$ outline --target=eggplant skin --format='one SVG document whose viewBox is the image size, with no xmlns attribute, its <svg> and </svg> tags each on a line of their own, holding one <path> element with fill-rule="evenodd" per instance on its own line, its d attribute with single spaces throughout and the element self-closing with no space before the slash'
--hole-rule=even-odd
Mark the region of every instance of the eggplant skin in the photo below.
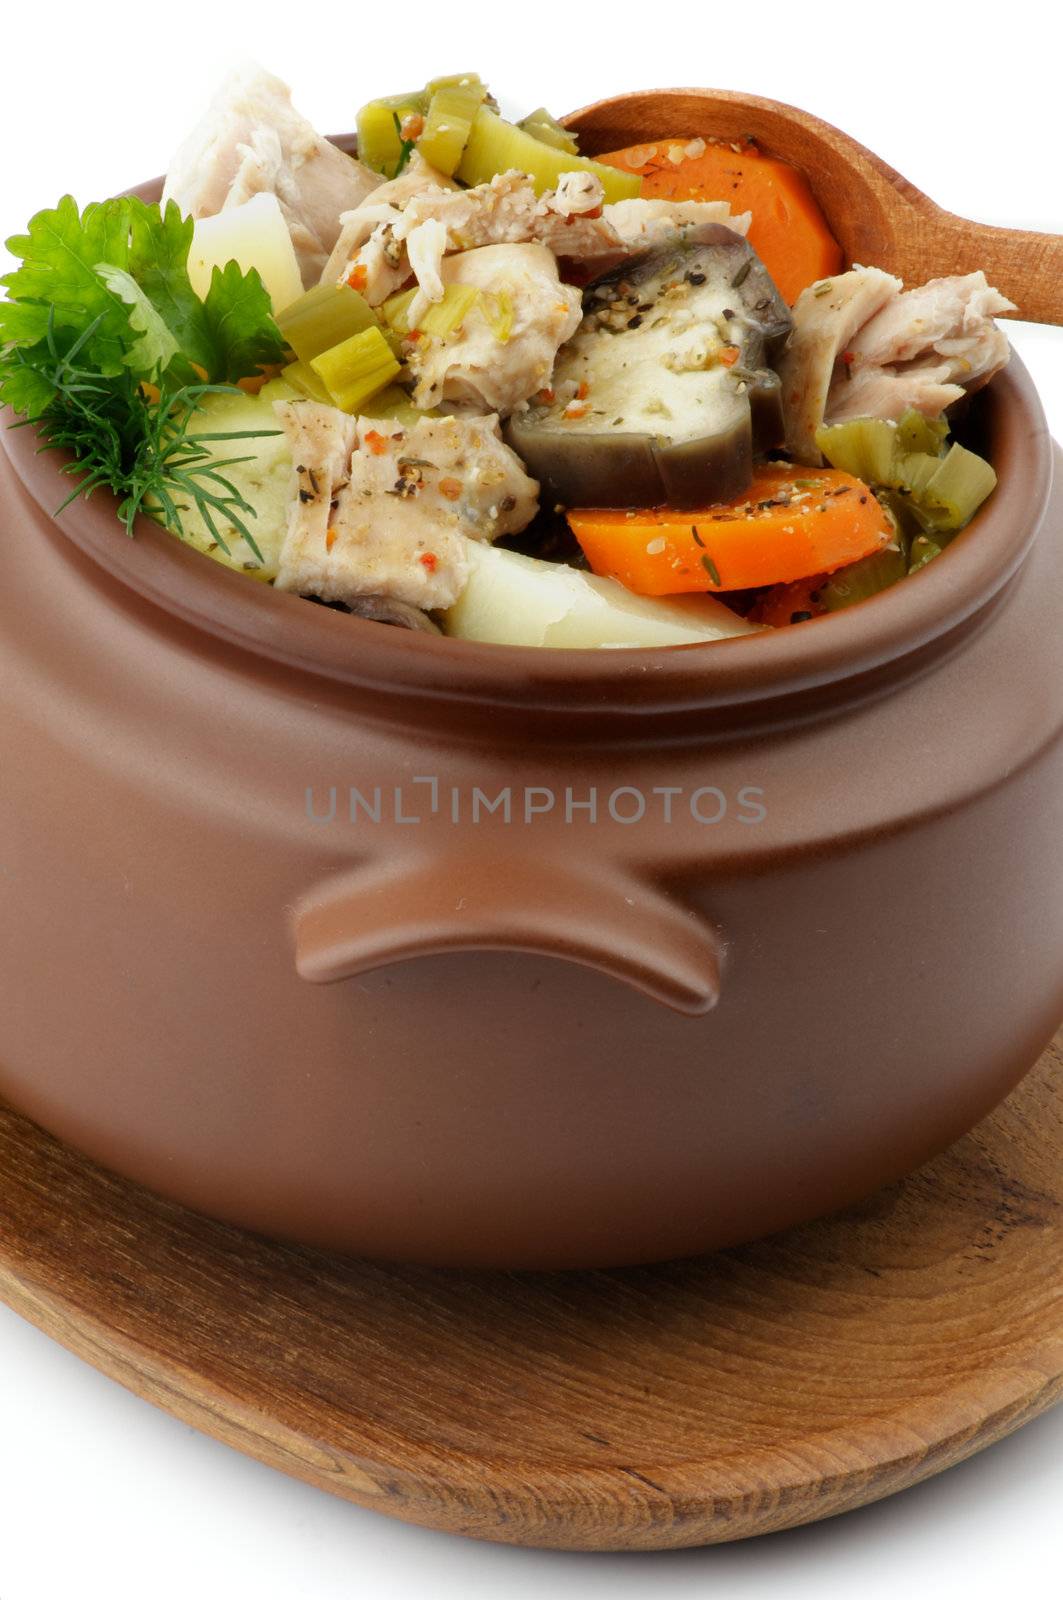
<svg viewBox="0 0 1063 1600">
<path fill-rule="evenodd" d="M 746 408 L 726 432 L 674 444 L 647 434 L 608 432 L 593 435 L 568 433 L 539 426 L 527 414 L 511 416 L 503 430 L 507 443 L 521 456 L 529 473 L 539 480 L 543 503 L 562 506 L 645 507 L 660 505 L 696 507 L 738 496 L 752 478 L 753 444 L 750 409 Z"/>
<path fill-rule="evenodd" d="M 504 436 L 540 483 L 544 501 L 564 506 L 694 507 L 738 497 L 752 478 L 754 455 L 780 445 L 783 437 L 780 379 L 770 364 L 780 356 L 792 331 L 790 313 L 762 264 L 744 239 L 719 224 L 678 231 L 668 242 L 628 258 L 585 288 L 583 326 L 558 355 L 553 382 L 560 398 L 509 417 Z M 588 410 L 575 421 L 566 413 L 566 399 L 576 387 L 589 396 Z M 716 359 L 724 343 L 738 346 L 738 360 L 729 369 Z M 708 340 L 709 360 L 699 365 L 697 351 Z"/>
</svg>

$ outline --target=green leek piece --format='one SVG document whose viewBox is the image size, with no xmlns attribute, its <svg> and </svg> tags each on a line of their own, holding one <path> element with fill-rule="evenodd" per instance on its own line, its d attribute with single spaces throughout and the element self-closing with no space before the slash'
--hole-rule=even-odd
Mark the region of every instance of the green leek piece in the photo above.
<svg viewBox="0 0 1063 1600">
<path fill-rule="evenodd" d="M 418 151 L 436 170 L 449 176 L 455 172 L 460 163 L 477 113 L 486 93 L 485 86 L 477 79 L 475 83 L 439 87 L 432 94 L 423 130 L 418 141 Z"/>
<path fill-rule="evenodd" d="M 528 173 L 538 194 L 553 188 L 562 174 L 569 171 L 590 171 L 602 180 L 605 201 L 610 203 L 639 196 L 641 178 L 550 147 L 519 127 L 505 121 L 485 106 L 481 106 L 474 119 L 470 136 L 456 174 L 460 181 L 471 186 L 486 182 L 498 173 L 514 170 Z"/>
<path fill-rule="evenodd" d="M 487 87 L 476 72 L 447 75 L 436 77 L 428 81 L 425 87 L 426 97 L 430 100 L 432 95 L 442 89 L 461 88 L 473 89 L 479 92 L 479 101 L 483 101 L 488 95 Z"/>
<path fill-rule="evenodd" d="M 362 404 L 390 384 L 402 369 L 379 327 L 372 327 L 352 336 L 314 358 L 309 365 L 325 385 L 334 405 L 350 414 L 357 413 Z"/>
<path fill-rule="evenodd" d="M 408 314 L 411 305 L 419 290 L 415 287 L 392 295 L 379 306 L 379 312 L 387 329 L 400 338 L 406 336 L 410 330 Z"/>
<path fill-rule="evenodd" d="M 517 126 L 541 142 L 572 155 L 578 155 L 578 144 L 576 136 L 563 127 L 544 107 L 539 107 L 519 122 Z"/>
<path fill-rule="evenodd" d="M 417 331 L 435 337 L 444 338 L 460 329 L 470 309 L 480 296 L 480 292 L 475 286 L 453 282 L 446 286 L 442 300 L 431 303 L 417 324 Z M 415 288 L 390 296 L 379 308 L 388 330 L 401 337 L 407 336 L 411 330 L 409 315 L 411 304 L 419 291 Z"/>
<path fill-rule="evenodd" d="M 356 122 L 358 139 L 357 152 L 359 159 L 366 165 L 388 177 L 394 176 L 402 158 L 404 141 L 400 130 L 405 117 L 424 116 L 427 110 L 428 97 L 422 90 L 409 93 L 389 96 L 369 102 L 358 111 Z"/>
<path fill-rule="evenodd" d="M 909 576 L 920 570 L 942 553 L 943 546 L 947 539 L 940 543 L 925 534 L 920 534 L 912 542 L 909 558 L 908 571 Z"/>
<path fill-rule="evenodd" d="M 514 308 L 511 295 L 503 288 L 495 292 L 489 291 L 481 291 L 479 309 L 495 338 L 501 343 L 507 343 L 512 333 L 514 314 Z"/>
<path fill-rule="evenodd" d="M 453 283 L 446 286 L 442 300 L 432 303 L 417 323 L 417 330 L 432 337 L 445 338 L 459 331 L 469 311 L 478 299 L 480 292 L 473 284 Z"/>
<path fill-rule="evenodd" d="M 896 466 L 894 483 L 918 500 L 941 464 L 941 458 L 935 454 L 928 454 L 921 452 L 912 452 L 901 457 Z"/>
<path fill-rule="evenodd" d="M 296 361 L 283 368 L 281 376 L 302 394 L 311 399 L 323 404 L 332 405 L 331 396 L 320 378 L 310 365 L 302 361 Z"/>
<path fill-rule="evenodd" d="M 369 327 L 379 326 L 378 318 L 361 294 L 346 284 L 318 284 L 285 309 L 277 319 L 280 330 L 300 362 L 308 363 L 316 356 Z"/>
<path fill-rule="evenodd" d="M 846 472 L 870 484 L 894 485 L 896 475 L 897 424 L 876 418 L 857 418 L 833 425 L 821 425 L 816 431 L 816 444 L 831 466 Z"/>
<path fill-rule="evenodd" d="M 955 442 L 924 486 L 919 496 L 919 505 L 935 529 L 944 532 L 954 532 L 964 527 L 996 486 L 997 476 L 990 464 L 981 457 Z"/>
<path fill-rule="evenodd" d="M 408 392 L 397 384 L 391 384 L 360 406 L 359 413 L 363 417 L 397 421 L 406 428 L 412 427 L 421 417 L 439 415 L 438 409 L 422 410 L 413 403 Z"/>
<path fill-rule="evenodd" d="M 908 563 L 902 550 L 887 547 L 833 573 L 819 590 L 821 602 L 833 613 L 876 594 L 908 575 Z"/>
<path fill-rule="evenodd" d="M 905 453 L 914 452 L 937 456 L 941 455 L 949 430 L 948 423 L 944 417 L 928 418 L 913 408 L 908 408 L 897 423 L 897 437 L 899 449 Z"/>
</svg>

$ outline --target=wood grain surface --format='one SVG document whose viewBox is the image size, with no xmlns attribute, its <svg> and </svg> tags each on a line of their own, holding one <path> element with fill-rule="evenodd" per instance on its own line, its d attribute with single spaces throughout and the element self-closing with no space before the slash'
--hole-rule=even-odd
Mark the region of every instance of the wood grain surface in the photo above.
<svg viewBox="0 0 1063 1600">
<path fill-rule="evenodd" d="M 922 1172 L 848 1213 L 718 1257 L 635 1270 L 567 1275 L 456 1273 L 354 1262 L 260 1239 L 193 1215 L 102 1172 L 14 1113 L 0 1109 L 0 1296 L 52 1336 L 138 1394 L 246 1453 L 341 1496 L 411 1522 L 502 1542 L 573 1549 L 657 1549 L 737 1539 L 837 1514 L 905 1488 L 989 1445 L 1041 1412 L 1063 1394 L 1063 1034 L 1011 1100 L 980 1128 Z"/>
<path fill-rule="evenodd" d="M 1032 321 L 1063 324 L 1063 236 L 997 227 L 964 219 L 943 209 L 873 153 L 831 125 L 802 110 L 756 96 L 708 88 L 640 91 L 597 102 L 565 119 L 580 135 L 582 147 L 590 154 L 685 133 L 737 141 L 751 134 L 768 154 L 780 156 L 805 171 L 848 261 L 877 266 L 902 277 L 910 287 L 933 277 L 984 270 L 990 282 L 1017 304 L 1019 316 Z"/>
</svg>

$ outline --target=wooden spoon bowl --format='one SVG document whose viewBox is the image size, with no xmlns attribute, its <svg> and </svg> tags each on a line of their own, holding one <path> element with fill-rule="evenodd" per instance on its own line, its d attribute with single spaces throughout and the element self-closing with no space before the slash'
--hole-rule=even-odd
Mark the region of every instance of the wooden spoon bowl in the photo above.
<svg viewBox="0 0 1063 1600">
<path fill-rule="evenodd" d="M 1017 305 L 1016 317 L 1033 321 L 1063 325 L 1063 236 L 996 227 L 969 221 L 943 209 L 866 148 L 830 124 L 790 105 L 742 93 L 705 89 L 646 90 L 605 99 L 572 114 L 566 124 L 579 134 L 582 148 L 590 154 L 678 135 L 740 139 L 752 136 L 764 152 L 789 161 L 805 173 L 848 262 L 879 266 L 913 285 L 934 277 L 984 270 L 991 283 Z"/>
</svg>

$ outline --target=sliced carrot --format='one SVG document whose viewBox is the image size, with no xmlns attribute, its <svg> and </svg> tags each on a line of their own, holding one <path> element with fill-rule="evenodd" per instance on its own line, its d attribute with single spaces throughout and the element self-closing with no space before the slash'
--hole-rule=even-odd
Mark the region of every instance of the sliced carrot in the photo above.
<svg viewBox="0 0 1063 1600">
<path fill-rule="evenodd" d="M 729 142 L 670 138 L 595 157 L 599 162 L 642 175 L 642 198 L 728 200 L 733 213 L 752 212 L 749 242 L 763 262 L 787 303 L 792 305 L 805 286 L 841 271 L 844 264 L 843 252 L 831 232 L 804 174 L 784 161 L 763 155 L 754 142 L 743 142 L 737 151 Z"/>
<path fill-rule="evenodd" d="M 828 573 L 890 544 L 894 531 L 886 512 L 864 482 L 834 469 L 818 470 L 773 463 L 757 469 L 749 489 L 738 500 L 693 511 L 659 508 L 626 512 L 621 509 L 569 510 L 567 518 L 595 574 L 617 579 L 634 592 L 649 595 L 756 588 Z"/>
<path fill-rule="evenodd" d="M 783 627 L 824 614 L 827 610 L 820 592 L 828 575 L 821 574 L 791 583 L 773 586 L 759 597 L 748 614 L 750 621 L 767 627 Z"/>
</svg>

